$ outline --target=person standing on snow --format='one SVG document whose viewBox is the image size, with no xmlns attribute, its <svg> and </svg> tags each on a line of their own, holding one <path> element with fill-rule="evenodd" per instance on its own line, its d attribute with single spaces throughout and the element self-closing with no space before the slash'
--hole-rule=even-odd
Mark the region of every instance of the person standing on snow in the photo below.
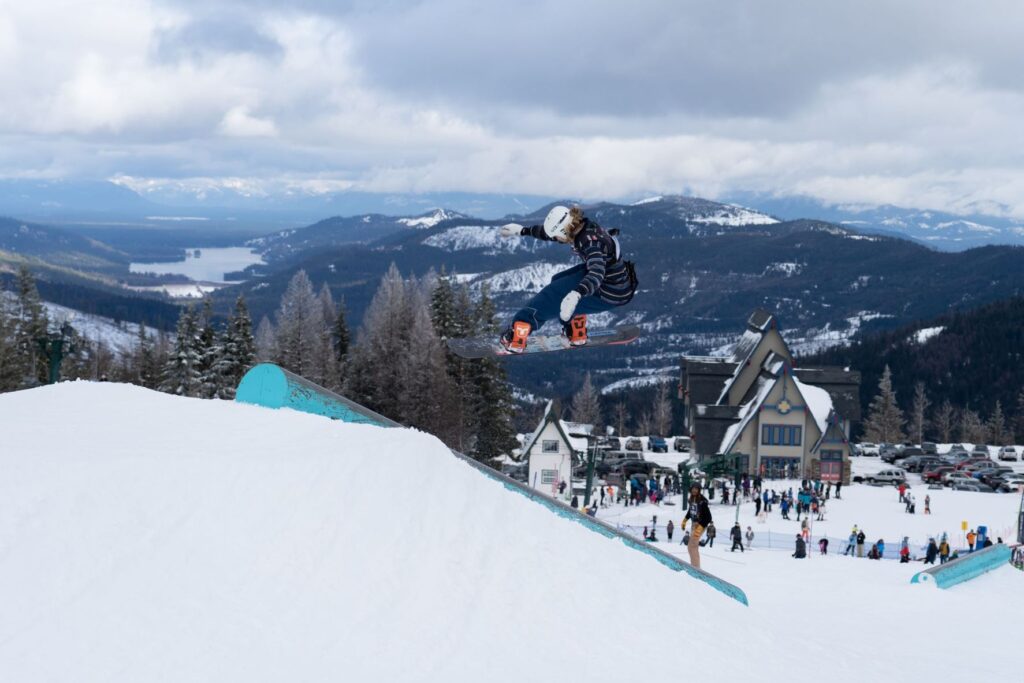
<svg viewBox="0 0 1024 683">
<path fill-rule="evenodd" d="M 742 529 L 737 521 L 732 528 L 730 534 L 732 541 L 731 553 L 732 551 L 733 553 L 738 546 L 742 553 L 745 552 L 742 540 Z"/>
<path fill-rule="evenodd" d="M 857 537 L 856 526 L 851 532 L 848 538 L 848 544 L 845 549 L 843 555 L 853 555 L 854 553 Z"/>
<path fill-rule="evenodd" d="M 936 558 L 938 554 L 939 550 L 934 538 L 929 538 L 929 543 L 927 547 L 925 560 L 925 564 L 934 564 Z"/>
<path fill-rule="evenodd" d="M 752 543 L 754 539 L 754 533 L 749 525 L 745 533 L 746 545 L 748 547 L 752 547 Z"/>
<path fill-rule="evenodd" d="M 692 533 L 685 537 L 691 565 L 700 568 L 699 545 L 700 538 L 706 528 L 713 523 L 707 498 L 702 495 L 700 485 L 694 482 L 690 489 L 688 510 L 681 525 L 685 528 L 687 520 L 692 520 Z"/>
<path fill-rule="evenodd" d="M 862 558 L 864 557 L 864 545 L 866 538 L 865 534 L 862 530 L 858 532 L 856 537 L 857 545 L 857 557 Z"/>
<path fill-rule="evenodd" d="M 521 353 L 525 351 L 529 335 L 557 316 L 562 323 L 563 333 L 574 347 L 587 342 L 586 315 L 610 310 L 630 302 L 638 288 L 634 265 L 622 259 L 617 230 L 605 231 L 601 226 L 585 217 L 579 207 L 554 206 L 549 212 L 543 224 L 526 227 L 515 223 L 506 224 L 499 229 L 501 236 L 507 238 L 526 236 L 570 245 L 583 262 L 559 273 L 518 312 L 499 340 L 510 353 Z"/>
<path fill-rule="evenodd" d="M 717 530 L 713 522 L 709 522 L 706 528 L 706 539 L 708 547 L 713 547 L 713 543 L 715 538 L 717 534 Z"/>
</svg>

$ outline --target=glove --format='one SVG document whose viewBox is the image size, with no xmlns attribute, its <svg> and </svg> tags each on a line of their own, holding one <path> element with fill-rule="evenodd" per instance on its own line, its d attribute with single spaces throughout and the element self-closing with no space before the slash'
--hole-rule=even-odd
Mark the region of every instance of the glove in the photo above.
<svg viewBox="0 0 1024 683">
<path fill-rule="evenodd" d="M 510 237 L 521 236 L 523 227 L 522 225 L 514 223 L 504 224 L 500 229 L 500 233 L 501 237 L 506 238 Z"/>
<path fill-rule="evenodd" d="M 573 316 L 573 314 L 582 296 L 577 291 L 571 291 L 562 300 L 560 308 L 560 319 L 564 322 L 568 322 Z"/>
</svg>

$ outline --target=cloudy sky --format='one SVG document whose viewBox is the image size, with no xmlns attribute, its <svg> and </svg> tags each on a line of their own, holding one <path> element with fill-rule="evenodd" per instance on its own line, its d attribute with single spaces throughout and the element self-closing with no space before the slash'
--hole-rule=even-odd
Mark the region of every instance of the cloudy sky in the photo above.
<svg viewBox="0 0 1024 683">
<path fill-rule="evenodd" d="M 760 2 L 551 0 L 491 3 L 482 0 L 250 2 L 98 0 L 79 2 L 0 0 L 0 177 L 117 178 L 129 184 L 185 182 L 273 188 L 509 192 L 613 199 L 647 192 L 688 193 L 715 198 L 739 190 L 810 195 L 837 203 L 887 203 L 965 212 L 984 210 L 1024 217 L 1024 7 L 1020 2 Z"/>
</svg>

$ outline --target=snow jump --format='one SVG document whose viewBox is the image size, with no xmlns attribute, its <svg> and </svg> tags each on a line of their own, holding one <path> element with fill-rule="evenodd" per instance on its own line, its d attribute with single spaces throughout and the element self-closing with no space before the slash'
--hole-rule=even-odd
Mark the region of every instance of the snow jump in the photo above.
<svg viewBox="0 0 1024 683">
<path fill-rule="evenodd" d="M 392 428 L 402 425 L 363 406 L 270 363 L 263 363 L 252 367 L 240 381 L 236 394 L 235 401 L 274 409 L 287 408 L 343 421 L 360 423 Z M 506 489 L 524 496 L 544 506 L 559 516 L 573 521 L 608 538 L 617 538 L 630 548 L 645 553 L 672 570 L 685 573 L 744 605 L 749 604 L 745 593 L 738 587 L 623 532 L 606 523 L 581 513 L 456 451 L 451 451 L 455 456 L 485 476 L 501 483 Z"/>
</svg>

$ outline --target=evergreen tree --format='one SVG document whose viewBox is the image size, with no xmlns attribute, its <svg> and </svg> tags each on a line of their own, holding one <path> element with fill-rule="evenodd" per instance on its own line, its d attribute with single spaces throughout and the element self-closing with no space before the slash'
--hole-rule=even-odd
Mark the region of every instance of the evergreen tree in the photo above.
<svg viewBox="0 0 1024 683">
<path fill-rule="evenodd" d="M 1006 438 L 1006 420 L 1002 408 L 1001 401 L 997 400 L 993 412 L 990 417 L 986 426 L 990 443 L 997 445 L 1003 445 Z"/>
<path fill-rule="evenodd" d="M 599 395 L 592 382 L 591 375 L 588 371 L 584 377 L 583 384 L 573 398 L 570 409 L 573 422 L 593 425 L 596 429 L 601 423 L 601 411 Z"/>
<path fill-rule="evenodd" d="M 326 325 L 323 316 L 323 306 L 314 293 L 312 283 L 304 270 L 299 270 L 291 279 L 283 296 L 276 317 L 275 354 L 276 362 L 283 367 L 317 384 L 324 384 L 324 373 L 323 342 Z"/>
<path fill-rule="evenodd" d="M 334 319 L 334 326 L 332 334 L 334 356 L 338 374 L 337 382 L 339 390 L 344 386 L 350 345 L 350 334 L 346 319 L 346 309 L 343 296 L 339 301 Z"/>
<path fill-rule="evenodd" d="M 1015 419 L 1016 427 L 1016 436 L 1015 443 L 1024 443 L 1024 390 L 1023 388 L 1017 396 L 1016 407 L 1016 415 Z"/>
<path fill-rule="evenodd" d="M 925 392 L 925 387 L 923 382 L 917 382 L 915 386 L 915 392 L 912 405 L 911 416 L 911 436 L 915 443 L 920 445 L 924 440 L 925 420 L 926 413 L 930 404 Z"/>
<path fill-rule="evenodd" d="M 965 407 L 961 413 L 960 428 L 959 427 L 961 441 L 976 444 L 984 443 L 987 436 L 985 426 L 977 412 Z"/>
<path fill-rule="evenodd" d="M 14 319 L 9 310 L 8 298 L 3 290 L 0 290 L 0 392 L 13 390 L 18 388 L 21 377 L 18 371 L 19 359 L 14 339 L 15 335 L 15 324 Z"/>
<path fill-rule="evenodd" d="M 190 305 L 182 309 L 178 320 L 174 347 L 165 365 L 159 390 L 183 396 L 196 396 L 200 390 L 200 378 L 199 369 L 202 360 L 199 350 L 199 332 L 194 308 Z"/>
<path fill-rule="evenodd" d="M 868 440 L 883 443 L 899 443 L 904 440 L 903 431 L 904 420 L 902 412 L 896 403 L 896 395 L 892 387 L 891 372 L 887 364 L 880 380 L 878 393 L 872 401 L 868 418 L 865 422 L 865 435 Z"/>
<path fill-rule="evenodd" d="M 474 410 L 478 389 L 473 382 L 475 371 L 471 362 L 456 355 L 445 347 L 445 366 L 451 389 L 442 408 L 445 416 L 442 432 L 437 434 L 445 443 L 462 452 L 471 450 L 476 424 Z M 429 305 L 432 325 L 437 336 L 442 340 L 466 336 L 471 330 L 471 304 L 467 293 L 461 292 L 462 296 L 457 297 L 451 278 L 442 270 L 441 275 L 433 279 Z"/>
<path fill-rule="evenodd" d="M 47 336 L 48 328 L 48 319 L 33 278 L 28 268 L 23 265 L 18 271 L 13 337 L 16 354 L 15 372 L 19 375 L 19 382 L 22 387 L 32 386 L 46 382 L 48 378 L 48 364 L 45 356 L 40 350 L 39 340 Z"/>
<path fill-rule="evenodd" d="M 197 370 L 200 378 L 198 391 L 197 395 L 202 398 L 213 398 L 220 395 L 222 388 L 221 377 L 219 373 L 220 357 L 223 352 L 222 339 L 213 326 L 212 300 L 207 296 L 203 301 L 201 310 L 197 323 L 198 331 L 196 352 L 199 358 L 199 363 Z"/>
<path fill-rule="evenodd" d="M 942 443 L 950 443 L 952 436 L 954 424 L 955 410 L 951 403 L 945 399 L 933 415 L 932 424 L 936 432 L 937 439 Z"/>
<path fill-rule="evenodd" d="M 505 370 L 504 365 L 494 358 L 485 358 L 471 364 L 471 383 L 475 390 L 473 413 L 473 422 L 475 426 L 475 441 L 472 453 L 477 460 L 492 463 L 494 458 L 511 452 L 517 445 L 512 419 L 515 412 L 515 404 Z M 473 313 L 472 333 L 477 335 L 498 334 L 498 329 L 495 306 L 486 283 L 481 289 L 480 296 Z M 463 287 L 461 291 L 468 297 L 468 289 Z"/>
<path fill-rule="evenodd" d="M 139 323 L 136 345 L 133 356 L 132 367 L 134 372 L 132 382 L 147 388 L 155 388 L 159 382 L 160 376 L 160 367 L 158 363 L 157 354 L 152 341 L 148 337 L 145 325 Z"/>
<path fill-rule="evenodd" d="M 228 400 L 233 399 L 238 383 L 255 361 L 255 343 L 252 332 L 252 323 L 244 299 L 241 295 L 236 300 L 235 307 L 222 332 L 219 344 L 221 350 L 216 367 L 217 385 L 218 389 L 214 397 Z"/>
<path fill-rule="evenodd" d="M 433 433 L 445 433 L 451 417 L 445 413 L 445 406 L 450 404 L 454 388 L 447 374 L 444 346 L 435 332 L 430 317 L 428 283 L 421 284 L 411 279 L 407 295 L 412 315 L 406 333 L 408 341 L 406 352 L 398 357 L 399 374 L 398 391 L 398 400 L 400 420 L 414 427 Z"/>
</svg>

